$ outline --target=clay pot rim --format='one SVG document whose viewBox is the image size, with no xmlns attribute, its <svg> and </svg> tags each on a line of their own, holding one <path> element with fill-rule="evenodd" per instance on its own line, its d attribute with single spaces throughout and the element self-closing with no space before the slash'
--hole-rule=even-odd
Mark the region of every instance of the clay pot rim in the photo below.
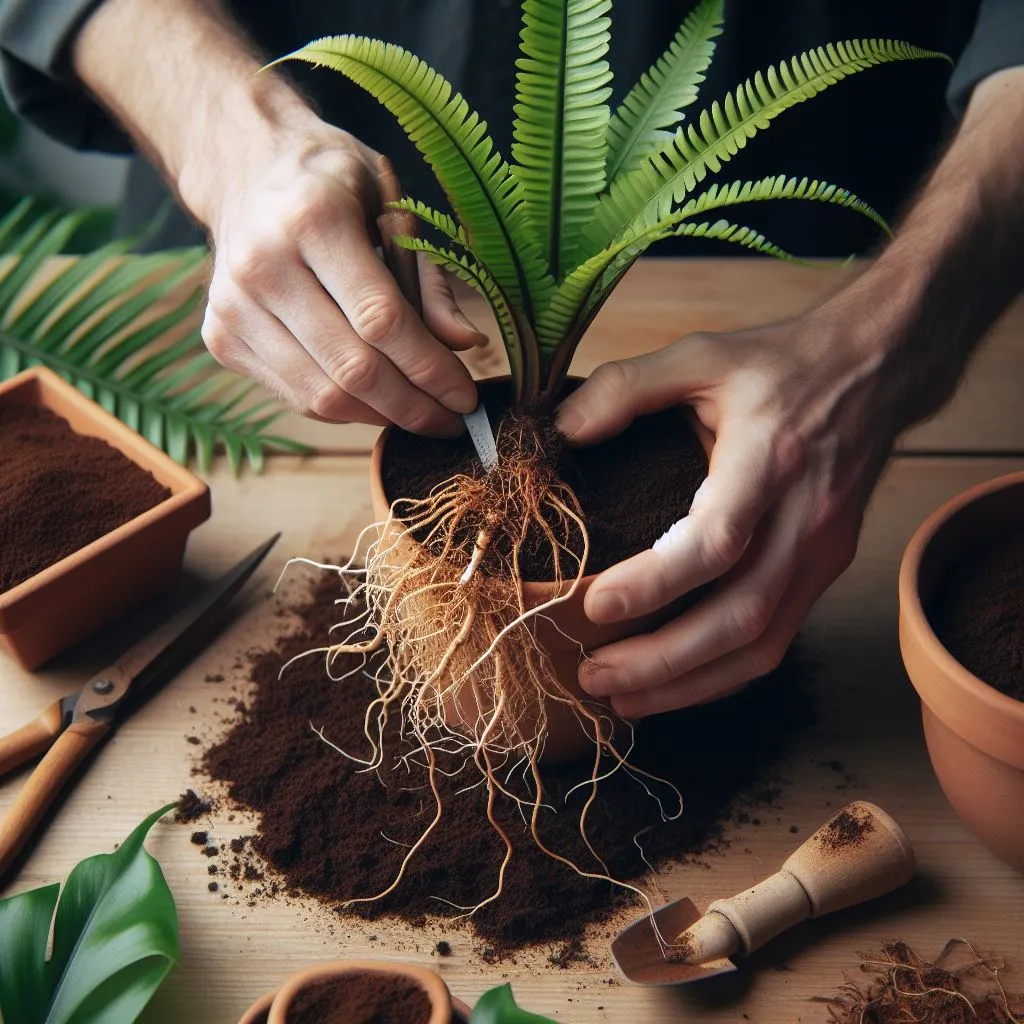
<svg viewBox="0 0 1024 1024">
<path fill-rule="evenodd" d="M 371 451 L 370 470 L 370 480 L 372 503 L 375 508 L 390 508 L 391 503 L 384 489 L 382 468 L 383 452 L 394 426 L 390 425 L 383 428 L 376 440 Z M 697 436 L 709 460 L 714 443 L 714 437 L 700 421 L 689 407 L 684 407 L 684 415 Z M 523 580 L 524 590 L 537 598 L 538 602 L 557 593 L 556 583 L 550 580 Z M 577 585 L 577 591 L 584 593 L 601 573 L 595 572 L 582 576 Z M 511 380 L 511 375 L 506 374 L 474 380 L 477 385 L 507 382 Z M 567 379 L 580 381 L 586 379 L 571 374 Z"/>
<path fill-rule="evenodd" d="M 916 530 L 907 546 L 900 566 L 898 590 L 901 626 L 912 633 L 924 656 L 931 660 L 939 670 L 938 678 L 925 680 L 911 675 L 911 681 L 921 698 L 941 720 L 975 746 L 986 750 L 982 737 L 965 735 L 964 722 L 947 720 L 942 706 L 958 694 L 966 697 L 989 715 L 1010 721 L 1024 732 L 1024 703 L 1000 692 L 962 666 L 939 640 L 922 606 L 919 585 L 921 563 L 930 546 L 941 531 L 962 511 L 979 500 L 1000 492 L 1024 487 L 1024 471 L 1016 471 L 973 486 L 941 505 Z"/>
<path fill-rule="evenodd" d="M 16 390 L 36 388 L 36 396 L 30 404 L 35 407 L 50 408 L 42 393 L 45 389 L 56 393 L 95 428 L 94 436 L 101 438 L 128 458 L 140 468 L 151 473 L 172 492 L 169 497 L 118 527 L 102 535 L 0 595 L 0 633 L 15 633 L 34 613 L 35 595 L 52 584 L 57 584 L 66 574 L 149 527 L 154 523 L 191 506 L 194 510 L 192 526 L 197 526 L 210 516 L 209 486 L 189 470 L 175 462 L 165 453 L 46 367 L 36 366 L 23 371 L 0 384 L 0 401 Z"/>
<path fill-rule="evenodd" d="M 353 958 L 326 962 L 311 966 L 289 977 L 273 998 L 268 1024 L 287 1024 L 287 1011 L 297 994 L 309 985 L 351 974 L 377 974 L 385 976 L 406 978 L 416 984 L 427 995 L 431 1009 L 430 1017 L 422 1024 L 451 1024 L 452 998 L 445 982 L 435 971 L 413 964 L 397 961 Z"/>
</svg>

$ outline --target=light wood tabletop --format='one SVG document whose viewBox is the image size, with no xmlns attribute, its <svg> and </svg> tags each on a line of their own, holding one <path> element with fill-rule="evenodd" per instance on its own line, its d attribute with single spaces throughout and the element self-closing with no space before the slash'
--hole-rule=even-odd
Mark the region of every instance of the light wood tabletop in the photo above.
<svg viewBox="0 0 1024 1024">
<path fill-rule="evenodd" d="M 919 855 L 919 878 L 897 896 L 795 929 L 723 981 L 677 989 L 642 989 L 622 981 L 607 956 L 607 924 L 588 938 L 593 962 L 560 969 L 547 962 L 547 948 L 488 965 L 471 933 L 433 922 L 418 930 L 401 923 L 355 921 L 324 913 L 312 900 L 288 899 L 251 906 L 207 892 L 207 862 L 189 842 L 189 829 L 168 821 L 156 826 L 149 842 L 173 889 L 180 915 L 183 959 L 143 1017 L 150 1024 L 189 1020 L 233 1024 L 256 997 L 308 963 L 344 956 L 398 957 L 437 968 L 456 995 L 470 1002 L 486 988 L 508 979 L 522 1006 L 576 1024 L 690 1021 L 825 1022 L 828 1007 L 820 1001 L 856 972 L 858 954 L 897 936 L 932 956 L 954 935 L 1006 958 L 1006 988 L 1024 992 L 1024 878 L 987 853 L 958 822 L 934 780 L 921 735 L 918 703 L 902 668 L 897 641 L 897 570 L 904 544 L 921 520 L 942 501 L 977 482 L 1024 467 L 1024 419 L 1019 400 L 1024 369 L 1024 316 L 1018 306 L 1004 319 L 953 407 L 907 439 L 875 493 L 855 563 L 816 606 L 803 632 L 808 657 L 819 666 L 812 684 L 818 723 L 792 745 L 783 791 L 760 827 L 730 826 L 731 849 L 708 857 L 709 868 L 677 865 L 658 879 L 668 898 L 689 894 L 699 906 L 739 891 L 776 869 L 791 849 L 847 798 L 879 802 L 904 825 Z M 209 672 L 237 679 L 236 655 L 267 642 L 287 623 L 274 613 L 268 591 L 289 557 L 345 552 L 370 519 L 366 431 L 315 425 L 316 437 L 339 435 L 316 457 L 275 456 L 264 473 L 233 479 L 221 462 L 211 474 L 214 517 L 193 535 L 186 564 L 193 574 L 212 577 L 278 528 L 284 535 L 244 602 L 244 612 L 193 665 L 126 724 L 83 777 L 5 894 L 61 879 L 78 859 L 113 848 L 144 815 L 190 787 L 198 749 L 185 741 L 201 721 L 203 733 L 214 733 L 220 689 L 203 683 Z M 686 329 L 728 327 L 784 315 L 815 299 L 828 273 L 748 260 L 643 262 L 605 312 L 584 348 L 583 365 L 666 342 Z M 0 733 L 12 729 L 82 682 L 122 642 L 116 628 L 32 675 L 0 660 Z M 240 834 L 226 807 L 198 825 L 225 839 Z M 22 777 L 0 782 L 0 813 L 9 806 Z M 441 936 L 452 942 L 453 955 L 439 960 L 431 951 Z M 844 778 L 826 766 L 842 761 Z"/>
</svg>

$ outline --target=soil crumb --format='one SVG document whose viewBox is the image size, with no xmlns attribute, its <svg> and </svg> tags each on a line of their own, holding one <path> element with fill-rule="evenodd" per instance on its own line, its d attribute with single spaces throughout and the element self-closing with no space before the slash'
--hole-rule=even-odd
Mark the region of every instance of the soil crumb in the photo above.
<svg viewBox="0 0 1024 1024">
<path fill-rule="evenodd" d="M 1004 962 L 1000 956 L 980 956 L 964 939 L 949 941 L 934 963 L 918 955 L 903 939 L 885 943 L 879 952 L 860 954 L 862 971 L 874 976 L 866 986 L 848 981 L 830 1001 L 829 1024 L 1003 1024 L 1012 1024 L 1024 1010 L 1024 999 L 1005 991 L 998 976 Z"/>
<path fill-rule="evenodd" d="M 202 797 L 192 789 L 189 789 L 179 797 L 175 814 L 175 820 L 182 823 L 191 823 L 196 821 L 213 810 L 214 806 L 213 802 Z"/>
<path fill-rule="evenodd" d="M 1016 700 L 1024 701 L 1024 527 L 1019 527 L 989 541 L 971 552 L 952 568 L 941 582 L 935 598 L 931 622 L 940 640 L 961 665 L 982 681 Z"/>
<path fill-rule="evenodd" d="M 866 811 L 860 816 L 846 807 L 831 818 L 818 834 L 818 841 L 828 852 L 834 852 L 863 843 L 866 836 L 875 829 L 874 821 Z"/>
<path fill-rule="evenodd" d="M 392 727 L 382 767 L 369 773 L 328 744 L 359 758 L 369 756 L 363 720 L 374 689 L 355 659 L 332 663 L 342 682 L 328 680 L 322 654 L 298 659 L 281 675 L 283 663 L 327 642 L 341 585 L 335 574 L 324 574 L 297 610 L 301 625 L 269 651 L 250 655 L 251 691 L 226 735 L 205 753 L 201 771 L 226 784 L 230 801 L 258 813 L 256 832 L 221 846 L 234 859 L 224 872 L 242 884 L 250 851 L 272 870 L 258 888 L 263 897 L 284 893 L 312 895 L 339 913 L 373 919 L 387 914 L 421 925 L 427 917 L 454 917 L 493 894 L 506 847 L 485 817 L 487 793 L 457 756 L 438 754 L 438 780 L 444 808 L 440 823 L 407 866 L 402 882 L 383 900 L 342 908 L 344 900 L 377 895 L 391 885 L 405 856 L 433 818 L 436 809 L 417 750 L 404 746 Z M 614 878 L 636 881 L 667 861 L 694 861 L 723 846 L 723 828 L 732 820 L 751 821 L 750 807 L 778 798 L 777 772 L 792 738 L 810 725 L 811 707 L 800 659 L 791 655 L 779 670 L 734 697 L 683 713 L 656 716 L 639 725 L 631 760 L 639 771 L 670 781 L 685 794 L 684 814 L 668 787 L 654 779 L 617 770 L 602 782 L 587 817 L 587 835 Z M 581 875 L 543 853 L 535 843 L 517 805 L 500 799 L 495 812 L 514 846 L 501 897 L 478 909 L 469 922 L 496 960 L 523 946 L 544 942 L 566 943 L 636 898 L 629 891 Z M 545 806 L 538 827 L 546 845 L 590 871 L 601 869 L 579 832 L 579 817 L 591 789 L 579 786 L 591 767 L 577 764 L 545 770 Z M 522 782 L 510 771 L 506 784 L 514 791 Z"/>
</svg>

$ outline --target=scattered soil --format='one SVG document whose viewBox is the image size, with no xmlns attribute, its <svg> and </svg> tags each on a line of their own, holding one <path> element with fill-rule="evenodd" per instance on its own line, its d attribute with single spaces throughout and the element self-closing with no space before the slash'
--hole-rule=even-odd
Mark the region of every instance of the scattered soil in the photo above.
<svg viewBox="0 0 1024 1024">
<path fill-rule="evenodd" d="M 431 1005 L 428 997 L 421 989 L 405 979 L 370 973 L 359 973 L 307 987 L 293 1001 L 288 1012 L 288 1024 L 427 1024 L 431 1015 Z"/>
<path fill-rule="evenodd" d="M 170 497 L 170 492 L 149 473 L 102 439 L 77 434 L 66 421 L 43 407 L 0 403 L 0 593 L 7 591 Z"/>
<path fill-rule="evenodd" d="M 640 417 L 615 438 L 594 446 L 576 448 L 564 443 L 548 422 L 540 421 L 538 429 L 557 458 L 559 477 L 572 487 L 580 503 L 590 536 L 591 552 L 587 572 L 598 572 L 651 546 L 671 525 L 688 512 L 694 494 L 707 474 L 708 461 L 695 434 L 678 409 Z M 484 472 L 467 434 L 448 442 L 396 430 L 390 433 L 383 462 L 383 486 L 389 498 L 425 499 L 433 488 L 457 474 L 479 475 Z M 521 563 L 524 580 L 547 580 L 553 576 L 550 547 L 538 530 L 525 541 Z M 492 423 L 496 425 L 508 399 L 505 385 L 481 387 Z M 465 536 L 470 550 L 476 533 L 475 528 Z"/>
<path fill-rule="evenodd" d="M 213 802 L 200 797 L 193 789 L 189 789 L 179 797 L 175 816 L 175 820 L 182 823 L 191 823 L 198 820 L 210 812 L 214 806 Z"/>
<path fill-rule="evenodd" d="M 980 546 L 951 568 L 939 587 L 931 620 L 937 635 L 947 649 L 972 674 L 1012 698 L 1024 701 L 1024 527 L 1019 527 Z"/>
<path fill-rule="evenodd" d="M 831 1024 L 1007 1024 L 1012 1024 L 1024 1010 L 1024 999 L 1005 992 L 997 976 L 1004 963 L 1000 957 L 981 957 L 963 940 L 951 940 L 934 963 L 923 959 L 901 939 L 884 944 L 880 952 L 861 954 L 861 970 L 875 976 L 866 987 L 850 982 L 843 985 L 831 1003 L 828 1017 Z"/>
<path fill-rule="evenodd" d="M 231 844 L 230 876 L 241 886 L 249 850 L 273 870 L 258 888 L 264 896 L 283 892 L 311 894 L 339 911 L 372 919 L 387 913 L 421 925 L 428 915 L 455 916 L 493 893 L 505 847 L 486 819 L 484 787 L 465 788 L 472 776 L 457 773 L 463 762 L 439 755 L 439 782 L 444 808 L 442 822 L 409 864 L 401 884 L 384 900 L 341 908 L 347 898 L 372 896 L 390 885 L 407 850 L 432 819 L 436 806 L 418 763 L 398 764 L 394 755 L 405 751 L 392 728 L 382 769 L 368 773 L 330 747 L 314 730 L 353 756 L 369 756 L 362 720 L 374 689 L 356 664 L 334 663 L 335 672 L 354 671 L 343 683 L 328 681 L 321 654 L 298 660 L 279 678 L 283 662 L 324 643 L 336 615 L 339 580 L 326 574 L 298 610 L 301 626 L 271 650 L 251 656 L 251 697 L 235 706 L 237 720 L 226 736 L 206 753 L 201 771 L 227 784 L 231 800 L 258 813 L 257 833 Z M 735 697 L 685 712 L 652 717 L 639 726 L 632 758 L 638 768 L 669 780 L 685 793 L 685 813 L 667 823 L 639 780 L 619 771 L 603 782 L 588 817 L 588 835 L 615 878 L 638 881 L 654 866 L 686 859 L 707 865 L 702 855 L 722 847 L 724 826 L 733 819 L 751 824 L 750 807 L 777 799 L 776 771 L 792 737 L 809 726 L 810 706 L 799 661 L 791 656 L 780 670 Z M 515 846 L 502 897 L 480 909 L 470 920 L 494 959 L 532 942 L 569 941 L 635 898 L 623 889 L 585 878 L 540 851 L 511 801 L 502 801 L 495 810 Z M 599 868 L 578 832 L 579 815 L 590 791 L 573 788 L 590 773 L 587 764 L 545 770 L 546 809 L 540 814 L 540 832 L 547 846 L 590 870 Z M 663 797 L 669 817 L 679 810 L 666 786 L 645 782 Z"/>
<path fill-rule="evenodd" d="M 863 843 L 866 836 L 874 830 L 875 826 L 873 819 L 866 812 L 860 816 L 845 807 L 827 823 L 818 834 L 818 841 L 828 852 L 834 852 Z"/>
</svg>

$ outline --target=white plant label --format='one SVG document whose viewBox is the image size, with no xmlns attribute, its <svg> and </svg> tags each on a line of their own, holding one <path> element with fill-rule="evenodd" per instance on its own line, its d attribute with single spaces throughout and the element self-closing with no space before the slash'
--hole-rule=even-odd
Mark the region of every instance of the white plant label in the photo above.
<svg viewBox="0 0 1024 1024">
<path fill-rule="evenodd" d="M 497 464 L 498 456 L 494 436 L 484 404 L 480 402 L 475 410 L 463 417 L 476 452 L 484 467 L 489 472 Z"/>
</svg>

